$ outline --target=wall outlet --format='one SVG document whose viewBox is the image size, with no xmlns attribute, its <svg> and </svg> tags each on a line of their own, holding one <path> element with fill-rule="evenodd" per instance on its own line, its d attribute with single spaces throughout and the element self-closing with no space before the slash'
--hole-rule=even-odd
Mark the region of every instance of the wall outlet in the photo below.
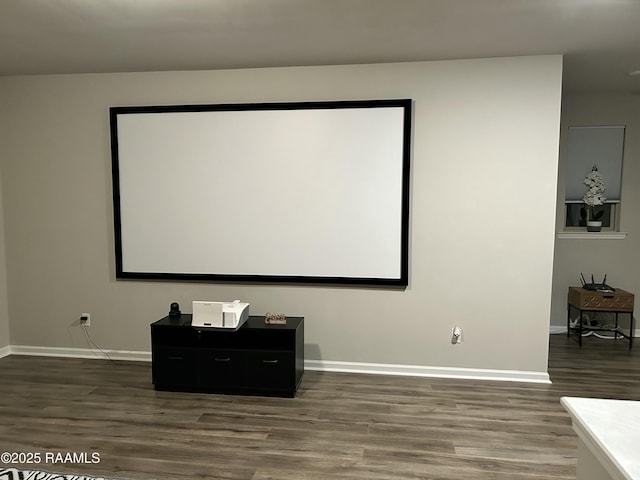
<svg viewBox="0 0 640 480">
<path fill-rule="evenodd" d="M 462 328 L 458 326 L 456 326 L 452 328 L 452 332 L 451 343 L 454 344 L 458 344 L 462 343 Z"/>
<path fill-rule="evenodd" d="M 91 325 L 91 321 L 90 314 L 88 313 L 82 313 L 80 319 L 80 325 L 84 327 L 88 327 Z"/>
</svg>

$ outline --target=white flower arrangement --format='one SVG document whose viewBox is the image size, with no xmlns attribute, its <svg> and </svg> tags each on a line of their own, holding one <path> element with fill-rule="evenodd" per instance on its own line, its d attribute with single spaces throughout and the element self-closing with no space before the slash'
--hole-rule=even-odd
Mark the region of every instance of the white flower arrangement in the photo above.
<svg viewBox="0 0 640 480">
<path fill-rule="evenodd" d="M 584 182 L 588 189 L 583 198 L 584 203 L 587 205 L 587 213 L 589 213 L 586 220 L 599 220 L 602 216 L 604 212 L 601 210 L 596 212 L 594 207 L 602 205 L 606 202 L 606 197 L 603 195 L 606 189 L 602 176 L 595 165 L 594 165 L 591 172 L 585 177 Z"/>
</svg>

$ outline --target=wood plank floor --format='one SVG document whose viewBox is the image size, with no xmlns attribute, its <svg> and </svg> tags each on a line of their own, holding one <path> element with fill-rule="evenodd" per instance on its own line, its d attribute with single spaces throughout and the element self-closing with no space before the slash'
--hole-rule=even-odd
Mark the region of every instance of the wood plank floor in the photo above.
<svg viewBox="0 0 640 480">
<path fill-rule="evenodd" d="M 563 395 L 640 400 L 640 350 L 629 351 L 625 342 L 587 338 L 582 349 L 562 334 L 550 338 L 550 385 L 541 384 L 306 372 L 297 398 L 289 399 L 155 392 L 150 384 L 151 368 L 149 363 L 15 356 L 0 359 L 0 452 L 39 452 L 44 460 L 40 464 L 12 465 L 17 467 L 135 479 L 324 480 L 397 480 L 402 479 L 477 480 L 530 480 L 575 479 L 576 438 L 567 415 L 558 402 Z M 99 454 L 99 463 L 44 463 L 47 452 Z"/>
</svg>

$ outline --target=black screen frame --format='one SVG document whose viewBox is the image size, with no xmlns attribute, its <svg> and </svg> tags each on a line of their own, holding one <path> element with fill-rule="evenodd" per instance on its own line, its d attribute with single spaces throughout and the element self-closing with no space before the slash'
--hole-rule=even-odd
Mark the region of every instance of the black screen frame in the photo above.
<svg viewBox="0 0 640 480">
<path fill-rule="evenodd" d="M 407 287 L 409 278 L 409 238 L 410 174 L 412 131 L 412 99 L 393 99 L 391 100 L 370 100 L 260 103 L 133 106 L 112 107 L 109 109 L 113 199 L 115 259 L 115 273 L 117 279 L 140 280 L 189 281 L 234 283 L 263 283 L 382 286 L 387 287 Z M 169 273 L 138 271 L 126 271 L 123 264 L 122 215 L 120 196 L 120 160 L 118 134 L 118 120 L 119 116 L 154 113 L 198 112 L 253 111 L 266 110 L 384 108 L 402 108 L 403 112 L 401 194 L 399 276 L 392 278 L 339 276 L 244 274 L 216 273 Z"/>
</svg>

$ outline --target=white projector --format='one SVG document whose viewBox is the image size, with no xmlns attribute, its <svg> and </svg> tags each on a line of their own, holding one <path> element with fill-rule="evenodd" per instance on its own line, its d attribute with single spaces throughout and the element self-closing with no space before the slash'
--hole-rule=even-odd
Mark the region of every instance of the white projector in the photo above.
<svg viewBox="0 0 640 480">
<path fill-rule="evenodd" d="M 249 303 L 240 303 L 239 299 L 232 302 L 192 301 L 192 320 L 191 325 L 197 327 L 210 327 L 235 329 L 240 327 L 247 319 L 249 315 Z"/>
</svg>

